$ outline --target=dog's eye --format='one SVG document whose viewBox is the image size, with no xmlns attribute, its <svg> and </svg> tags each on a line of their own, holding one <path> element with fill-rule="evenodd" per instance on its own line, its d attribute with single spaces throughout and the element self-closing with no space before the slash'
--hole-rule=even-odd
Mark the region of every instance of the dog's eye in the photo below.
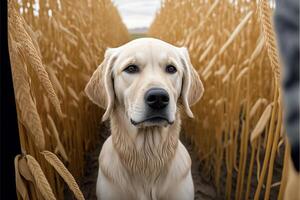
<svg viewBox="0 0 300 200">
<path fill-rule="evenodd" d="M 132 64 L 130 65 L 124 69 L 124 71 L 131 74 L 138 73 L 139 71 L 139 69 L 137 65 Z"/>
<path fill-rule="evenodd" d="M 173 65 L 167 65 L 165 70 L 166 70 L 167 73 L 173 74 L 177 72 L 176 66 L 175 68 Z"/>
</svg>

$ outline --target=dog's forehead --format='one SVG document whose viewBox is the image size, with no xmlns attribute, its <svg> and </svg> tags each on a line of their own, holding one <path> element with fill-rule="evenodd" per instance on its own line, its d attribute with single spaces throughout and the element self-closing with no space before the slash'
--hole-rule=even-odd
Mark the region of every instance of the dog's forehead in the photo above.
<svg viewBox="0 0 300 200">
<path fill-rule="evenodd" d="M 178 47 L 176 47 L 170 44 L 157 39 L 151 38 L 140 38 L 142 39 L 137 39 L 130 42 L 120 47 L 119 51 L 119 55 L 120 59 L 124 58 L 133 57 L 136 59 L 142 60 L 146 60 L 148 58 L 154 58 L 158 60 L 166 60 L 170 57 L 178 58 Z"/>
</svg>

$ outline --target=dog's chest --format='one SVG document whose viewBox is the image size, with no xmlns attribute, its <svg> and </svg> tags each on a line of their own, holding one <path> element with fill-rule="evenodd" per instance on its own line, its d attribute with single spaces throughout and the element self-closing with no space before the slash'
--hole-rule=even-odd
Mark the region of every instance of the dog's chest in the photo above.
<svg viewBox="0 0 300 200">
<path fill-rule="evenodd" d="M 131 191 L 133 191 L 132 195 L 132 199 L 147 200 L 161 200 L 161 190 L 163 186 L 163 182 L 165 179 L 165 175 L 161 175 L 158 177 L 156 177 L 152 179 L 146 178 L 140 176 L 136 176 L 136 177 L 131 176 Z"/>
<path fill-rule="evenodd" d="M 107 188 L 115 191 L 110 194 L 116 194 L 117 198 L 107 198 L 105 199 L 144 200 L 156 200 L 169 199 L 166 195 L 167 191 L 184 178 L 190 169 L 191 163 L 189 155 L 180 141 L 178 147 L 166 154 L 160 154 L 159 157 L 151 157 L 148 153 L 147 158 L 143 152 L 139 151 L 138 155 L 136 151 L 129 151 L 129 153 L 124 153 L 126 149 L 121 149 L 118 151 L 113 147 L 111 137 L 105 143 L 100 155 L 99 162 L 99 173 L 97 186 L 100 195 L 106 193 L 107 193 Z"/>
</svg>

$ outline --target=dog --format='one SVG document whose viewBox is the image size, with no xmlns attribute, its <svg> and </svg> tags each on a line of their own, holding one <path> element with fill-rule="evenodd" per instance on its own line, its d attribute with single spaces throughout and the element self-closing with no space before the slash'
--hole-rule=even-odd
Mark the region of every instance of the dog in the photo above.
<svg viewBox="0 0 300 200">
<path fill-rule="evenodd" d="M 179 135 L 181 128 L 180 110 L 184 110 L 189 117 L 194 117 L 190 107 L 200 99 L 204 92 L 204 88 L 198 74 L 191 64 L 187 48 L 174 46 L 166 42 L 153 38 L 139 38 L 131 41 L 117 48 L 108 48 L 105 53 L 103 61 L 93 74 L 85 88 L 85 93 L 90 100 L 105 110 L 102 120 L 110 119 L 111 135 L 104 143 L 99 157 L 99 167 L 96 190 L 97 198 L 101 200 L 194 200 L 194 187 L 191 172 L 191 159 L 188 152 L 179 139 Z"/>
</svg>

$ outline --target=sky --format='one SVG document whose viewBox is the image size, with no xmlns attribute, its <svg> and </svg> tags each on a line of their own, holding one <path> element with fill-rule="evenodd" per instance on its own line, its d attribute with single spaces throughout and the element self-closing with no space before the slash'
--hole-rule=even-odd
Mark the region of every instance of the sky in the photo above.
<svg viewBox="0 0 300 200">
<path fill-rule="evenodd" d="M 161 0 L 113 0 L 114 4 L 118 9 L 123 21 L 127 27 L 129 29 L 145 27 L 149 27 L 154 18 L 156 13 L 160 7 Z"/>
</svg>

